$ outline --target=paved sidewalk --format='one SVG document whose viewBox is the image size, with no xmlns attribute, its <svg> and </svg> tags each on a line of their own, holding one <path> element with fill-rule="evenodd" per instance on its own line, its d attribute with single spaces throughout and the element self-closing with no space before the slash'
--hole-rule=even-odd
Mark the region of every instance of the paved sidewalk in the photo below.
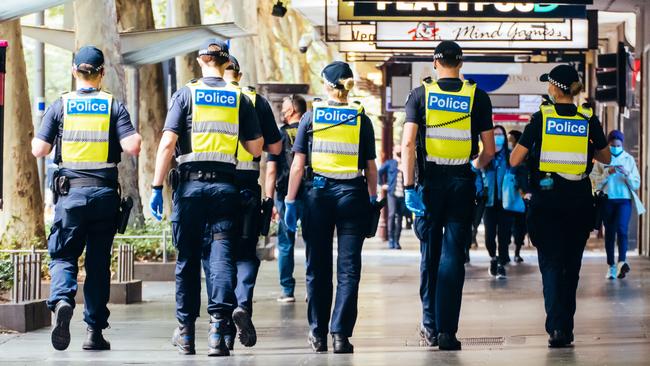
<svg viewBox="0 0 650 366">
<path fill-rule="evenodd" d="M 306 342 L 307 327 L 302 250 L 297 252 L 297 304 L 279 304 L 274 300 L 278 294 L 277 262 L 263 262 L 256 297 L 254 320 L 258 330 L 258 345 L 248 350 L 237 344 L 232 357 L 225 359 L 207 358 L 207 315 L 202 315 L 197 326 L 197 356 L 179 356 L 170 345 L 170 336 L 175 325 L 173 283 L 144 283 L 144 303 L 125 306 L 111 306 L 111 328 L 105 332 L 114 349 L 109 352 L 85 352 L 81 350 L 85 327 L 81 320 L 82 308 L 76 308 L 72 329 L 73 338 L 70 348 L 63 352 L 54 351 L 49 342 L 49 330 L 45 329 L 27 334 L 0 335 L 0 364 L 22 365 L 133 364 L 166 364 L 281 365 L 396 365 L 400 366 L 423 365 L 572 365 L 650 365 L 650 259 L 631 257 L 632 271 L 628 279 L 612 281 L 604 280 L 605 268 L 603 254 L 590 252 L 585 258 L 579 292 L 575 348 L 549 351 L 543 327 L 544 317 L 540 278 L 534 250 L 524 251 L 525 264 L 508 266 L 508 279 L 499 281 L 489 278 L 487 273 L 488 259 L 483 249 L 472 252 L 472 264 L 468 264 L 459 336 L 466 338 L 463 352 L 445 352 L 419 347 L 417 330 L 420 319 L 420 306 L 418 294 L 419 256 L 414 245 L 408 244 L 409 250 L 397 251 L 384 250 L 381 242 L 369 241 L 365 247 L 358 320 L 353 339 L 355 355 L 313 355 Z"/>
</svg>

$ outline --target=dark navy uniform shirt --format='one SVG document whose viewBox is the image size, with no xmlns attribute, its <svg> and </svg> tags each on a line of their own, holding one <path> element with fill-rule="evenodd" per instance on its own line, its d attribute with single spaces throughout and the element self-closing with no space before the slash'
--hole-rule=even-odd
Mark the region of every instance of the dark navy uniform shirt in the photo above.
<svg viewBox="0 0 650 366">
<path fill-rule="evenodd" d="M 530 172 L 530 184 L 531 188 L 538 188 L 542 175 L 539 171 L 539 161 L 541 153 L 542 131 L 543 120 L 542 113 L 539 111 L 533 114 L 529 123 L 526 127 L 518 143 L 529 150 L 527 165 Z M 608 144 L 600 122 L 594 114 L 589 120 L 589 139 L 588 148 L 587 167 L 586 174 L 590 173 L 593 167 L 593 159 L 595 150 L 600 150 L 605 148 Z M 556 104 L 556 112 L 562 116 L 575 116 L 577 112 L 577 107 L 573 104 Z"/>
<path fill-rule="evenodd" d="M 483 132 L 493 129 L 492 112 L 492 105 L 488 94 L 483 90 L 476 88 L 471 115 L 472 145 L 471 156 L 478 154 L 479 149 L 478 147 L 479 135 Z M 417 123 L 419 127 L 418 132 L 422 137 L 426 136 L 426 91 L 424 86 L 420 86 L 411 91 L 406 102 L 405 108 L 406 116 L 405 123 Z M 436 81 L 441 89 L 448 92 L 460 91 L 464 82 L 457 78 L 443 78 Z M 418 138 L 417 143 L 419 153 L 425 154 L 424 146 L 420 146 L 424 138 Z"/>
<path fill-rule="evenodd" d="M 131 121 L 129 113 L 121 102 L 114 98 L 112 99 L 109 136 L 109 147 L 108 162 L 113 163 L 119 163 L 122 150 L 120 143 L 121 140 L 136 133 Z M 61 140 L 63 132 L 64 105 L 60 97 L 45 111 L 40 129 L 37 134 L 36 137 L 55 146 L 55 154 L 54 163 L 61 163 Z M 70 177 L 91 177 L 109 180 L 116 181 L 118 173 L 116 168 L 104 168 L 106 169 L 86 170 L 79 170 L 61 169 L 61 173 Z M 82 94 L 95 93 L 94 89 L 80 90 L 76 92 Z"/>
<path fill-rule="evenodd" d="M 264 140 L 264 144 L 268 146 L 281 140 L 281 135 L 276 123 L 272 109 L 267 99 L 257 93 L 255 96 L 255 109 L 261 129 L 261 133 Z M 245 170 L 237 170 L 236 175 L 238 181 L 257 182 L 259 175 L 259 171 Z M 255 161 L 261 161 L 261 157 L 256 157 Z"/>
<path fill-rule="evenodd" d="M 185 86 L 173 94 L 165 123 L 163 131 L 170 131 L 178 135 L 178 139 L 176 149 L 176 156 L 191 152 L 192 108 L 192 97 L 190 88 Z M 240 98 L 239 115 L 239 139 L 242 141 L 249 141 L 259 138 L 262 134 L 255 109 L 247 96 L 242 93 Z M 235 171 L 235 165 L 219 162 L 190 162 L 182 165 L 190 170 L 206 170 L 219 171 L 233 175 Z M 226 81 L 219 77 L 206 77 L 201 80 L 207 85 L 213 87 L 222 87 L 227 85 Z"/>
<path fill-rule="evenodd" d="M 277 162 L 276 173 L 276 192 L 279 198 L 283 199 L 287 192 L 290 171 L 293 155 L 293 142 L 287 130 L 292 129 L 298 129 L 299 125 L 299 122 L 295 122 L 290 124 L 285 124 L 280 128 L 280 132 L 282 140 L 282 150 L 280 154 L 276 155 L 268 154 L 268 161 Z"/>
<path fill-rule="evenodd" d="M 360 117 L 361 121 L 360 130 L 359 163 L 359 169 L 365 169 L 368 160 L 374 160 L 376 157 L 374 130 L 372 123 L 368 116 L 363 111 Z M 312 140 L 312 134 L 307 132 L 312 128 L 312 111 L 308 111 L 302 116 L 294 143 L 292 151 L 299 153 L 307 154 Z M 329 105 L 346 105 L 330 101 Z"/>
</svg>

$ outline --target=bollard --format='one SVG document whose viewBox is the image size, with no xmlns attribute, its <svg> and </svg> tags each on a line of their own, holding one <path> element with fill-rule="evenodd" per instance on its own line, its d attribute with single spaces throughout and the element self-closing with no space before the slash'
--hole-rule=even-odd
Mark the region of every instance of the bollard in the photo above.
<svg viewBox="0 0 650 366">
<path fill-rule="evenodd" d="M 129 244 L 121 244 L 118 248 L 118 261 L 117 282 L 128 282 L 133 280 L 133 247 Z"/>
<path fill-rule="evenodd" d="M 39 253 L 32 253 L 25 255 L 12 254 L 13 276 L 14 283 L 12 290 L 12 302 L 17 303 L 39 299 L 41 294 L 40 290 L 41 286 L 41 257 Z"/>
</svg>

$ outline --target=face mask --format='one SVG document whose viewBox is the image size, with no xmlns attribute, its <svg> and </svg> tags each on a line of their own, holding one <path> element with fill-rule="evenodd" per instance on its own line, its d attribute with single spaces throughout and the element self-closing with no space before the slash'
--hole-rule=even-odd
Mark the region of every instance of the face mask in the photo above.
<svg viewBox="0 0 650 366">
<path fill-rule="evenodd" d="M 501 149 L 503 146 L 505 142 L 505 136 L 501 135 L 495 135 L 495 143 L 497 148 Z"/>
<path fill-rule="evenodd" d="M 610 146 L 610 150 L 613 156 L 619 156 L 623 151 L 623 147 L 621 146 Z"/>
</svg>

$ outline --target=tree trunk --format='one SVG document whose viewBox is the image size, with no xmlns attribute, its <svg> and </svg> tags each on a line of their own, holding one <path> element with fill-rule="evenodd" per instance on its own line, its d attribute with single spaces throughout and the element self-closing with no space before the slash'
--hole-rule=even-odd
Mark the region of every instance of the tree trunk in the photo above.
<svg viewBox="0 0 650 366">
<path fill-rule="evenodd" d="M 43 201 L 41 193 L 36 161 L 31 153 L 30 142 L 34 134 L 29 96 L 27 92 L 28 86 L 21 36 L 20 20 L 0 22 L 0 39 L 5 39 L 10 43 L 7 52 L 7 69 L 5 91 L 5 109 L 4 140 L 1 145 L 4 150 L 3 172 L 4 181 L 3 192 L 3 207 L 0 222 L 1 243 L 6 244 L 27 247 L 34 243 L 43 248 L 45 238 Z"/>
<path fill-rule="evenodd" d="M 168 0 L 173 2 L 173 26 L 177 27 L 182 26 L 201 25 L 201 13 L 199 0 Z M 182 87 L 192 79 L 201 77 L 201 70 L 196 60 L 197 52 L 193 52 L 183 56 L 176 57 L 176 76 L 178 89 Z"/>
<path fill-rule="evenodd" d="M 103 50 L 105 58 L 105 76 L 103 80 L 103 88 L 110 92 L 118 100 L 126 103 L 125 74 L 121 61 L 119 35 L 117 27 L 117 20 L 115 0 L 77 0 L 75 6 L 76 44 L 77 48 L 91 43 Z M 144 220 L 138 186 L 138 172 L 136 158 L 122 154 L 122 161 L 119 166 L 120 183 L 123 196 L 130 196 L 134 202 L 130 223 L 138 228 L 144 226 Z"/>
<path fill-rule="evenodd" d="M 156 151 L 161 137 L 166 115 L 166 102 L 162 68 L 162 64 L 143 65 L 139 69 L 139 99 L 135 102 L 139 103 L 138 128 L 142 138 L 142 146 L 138 161 L 138 175 L 140 196 L 145 204 L 150 201 L 151 191 L 151 185 L 155 168 Z M 117 0 L 116 4 L 120 31 L 138 31 L 155 29 L 151 0 Z M 167 186 L 165 192 L 166 211 L 169 215 L 171 208 L 171 192 Z M 150 210 L 144 209 L 145 216 L 150 217 Z"/>
</svg>

